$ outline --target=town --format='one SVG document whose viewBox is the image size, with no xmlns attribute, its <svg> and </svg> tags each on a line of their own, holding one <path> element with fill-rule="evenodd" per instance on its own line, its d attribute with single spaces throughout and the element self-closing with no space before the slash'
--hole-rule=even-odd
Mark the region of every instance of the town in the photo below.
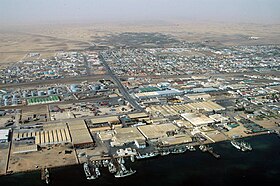
<svg viewBox="0 0 280 186">
<path fill-rule="evenodd" d="M 133 174 L 134 170 L 127 170 L 124 166 L 124 158 L 139 159 L 197 150 L 209 151 L 216 159 L 221 157 L 210 144 L 222 141 L 228 141 L 240 151 L 253 150 L 250 144 L 243 143 L 242 138 L 263 134 L 279 134 L 280 120 L 280 47 L 276 45 L 236 46 L 222 46 L 216 47 L 207 45 L 207 41 L 192 43 L 168 39 L 166 43 L 157 39 L 154 45 L 138 43 L 141 47 L 130 46 L 130 42 L 113 48 L 99 49 L 89 48 L 82 51 L 57 51 L 52 58 L 41 58 L 39 53 L 28 53 L 29 60 L 19 61 L 1 70 L 0 74 L 0 175 L 83 163 L 87 179 L 96 179 L 100 174 L 98 168 L 100 162 L 109 167 L 110 172 L 115 173 L 114 169 L 120 167 L 114 177 L 120 177 Z M 90 171 L 89 166 L 95 166 L 94 173 Z"/>
</svg>

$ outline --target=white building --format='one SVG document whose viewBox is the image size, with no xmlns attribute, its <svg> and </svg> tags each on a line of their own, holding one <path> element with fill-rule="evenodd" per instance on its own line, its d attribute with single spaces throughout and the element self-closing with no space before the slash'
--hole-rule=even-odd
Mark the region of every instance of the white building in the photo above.
<svg viewBox="0 0 280 186">
<path fill-rule="evenodd" d="M 202 114 L 198 113 L 185 113 L 180 115 L 182 116 L 182 117 L 196 127 L 205 126 L 205 125 L 214 124 L 215 121 L 212 119 Z"/>
<path fill-rule="evenodd" d="M 0 143 L 4 143 L 8 142 L 9 136 L 9 134 L 10 130 L 8 129 L 3 129 L 1 130 L 0 131 Z"/>
</svg>

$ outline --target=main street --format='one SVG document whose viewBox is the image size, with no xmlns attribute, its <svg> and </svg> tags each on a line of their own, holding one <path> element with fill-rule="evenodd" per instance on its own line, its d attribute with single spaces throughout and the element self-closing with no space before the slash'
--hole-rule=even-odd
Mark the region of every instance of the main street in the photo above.
<svg viewBox="0 0 280 186">
<path fill-rule="evenodd" d="M 106 61 L 103 56 L 104 55 L 100 53 L 100 59 L 104 65 L 108 73 L 108 74 L 116 84 L 118 87 L 121 93 L 124 97 L 136 110 L 144 112 L 145 110 L 132 98 L 125 87 L 124 87 L 119 79 L 113 72 Z"/>
</svg>

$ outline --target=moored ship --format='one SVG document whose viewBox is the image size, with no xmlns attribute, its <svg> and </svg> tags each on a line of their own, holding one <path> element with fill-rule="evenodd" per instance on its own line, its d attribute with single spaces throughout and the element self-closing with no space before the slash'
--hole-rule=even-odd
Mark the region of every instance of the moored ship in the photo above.
<svg viewBox="0 0 280 186">
<path fill-rule="evenodd" d="M 142 156 L 139 152 L 137 156 L 136 154 L 136 159 L 142 159 L 154 157 L 158 155 L 158 153 L 154 152 L 149 152 L 151 153 L 142 154 Z"/>
<path fill-rule="evenodd" d="M 136 173 L 136 171 L 131 169 L 127 170 L 123 164 L 120 164 L 120 170 L 114 175 L 117 179 L 118 178 L 129 176 L 135 173 Z"/>
<path fill-rule="evenodd" d="M 100 172 L 98 168 L 99 167 L 95 167 L 92 169 L 93 173 L 91 173 L 90 168 L 88 163 L 84 163 L 83 166 L 85 174 L 87 179 L 90 180 L 98 178 L 99 174 L 100 176 Z"/>
<path fill-rule="evenodd" d="M 243 151 L 244 152 L 249 150 L 250 152 L 252 149 L 252 148 L 250 144 L 243 141 L 239 142 L 235 140 L 232 140 L 231 143 L 233 146 L 239 150 Z"/>
<path fill-rule="evenodd" d="M 45 170 L 45 178 L 46 184 L 49 184 L 50 183 L 50 179 L 49 172 L 47 168 L 45 168 L 44 172 Z"/>
</svg>

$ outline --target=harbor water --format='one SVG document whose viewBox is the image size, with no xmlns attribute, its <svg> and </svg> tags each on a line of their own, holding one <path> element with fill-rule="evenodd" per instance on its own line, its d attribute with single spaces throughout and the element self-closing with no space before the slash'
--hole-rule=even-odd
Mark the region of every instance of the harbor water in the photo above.
<svg viewBox="0 0 280 186">
<path fill-rule="evenodd" d="M 83 166 L 79 165 L 50 169 L 50 173 L 51 183 L 48 185 L 74 185 L 78 186 L 85 185 L 98 185 L 102 186 L 113 185 L 117 186 L 134 185 L 162 185 L 174 185 L 178 186 L 195 185 L 239 185 L 263 185 L 274 184 L 278 185 L 280 182 L 280 138 L 275 135 L 264 135 L 244 139 L 250 143 L 253 149 L 251 152 L 243 152 L 239 151 L 231 145 L 229 141 L 219 143 L 211 145 L 217 153 L 221 155 L 220 159 L 214 158 L 210 153 L 202 152 L 198 149 L 193 152 L 188 151 L 182 154 L 172 154 L 165 156 L 160 156 L 149 159 L 136 160 L 133 164 L 127 159 L 126 167 L 138 171 L 134 174 L 124 178 L 115 178 L 113 174 L 109 173 L 108 168 L 100 168 L 101 176 L 95 180 L 87 180 L 84 173 Z M 33 186 L 47 185 L 40 178 L 40 170 L 35 172 L 23 173 L 5 176 L 0 177 L 0 186 Z"/>
</svg>

